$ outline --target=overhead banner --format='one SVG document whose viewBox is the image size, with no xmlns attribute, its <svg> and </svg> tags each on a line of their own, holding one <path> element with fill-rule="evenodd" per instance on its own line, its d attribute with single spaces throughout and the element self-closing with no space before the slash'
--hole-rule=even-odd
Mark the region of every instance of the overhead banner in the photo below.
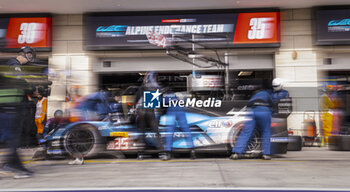
<svg viewBox="0 0 350 192">
<path fill-rule="evenodd" d="M 341 7 L 343 8 L 335 7 L 320 7 L 315 10 L 316 20 L 316 45 L 350 45 L 350 7 Z"/>
<path fill-rule="evenodd" d="M 238 21 L 236 27 L 234 39 L 234 44 L 244 45 L 245 44 L 276 44 L 280 43 L 279 22 L 279 12 L 264 12 L 262 13 L 240 13 L 238 16 Z"/>
<path fill-rule="evenodd" d="M 35 48 L 39 51 L 50 51 L 52 46 L 52 17 L 14 17 L 8 16 L 10 17 L 0 17 L 0 50 L 5 51 L 15 51 L 19 50 L 22 46 L 30 46 Z"/>
<path fill-rule="evenodd" d="M 85 48 L 88 50 L 105 50 L 128 49 L 159 49 L 165 46 L 160 42 L 174 42 L 185 47 L 191 47 L 191 40 L 212 48 L 254 47 L 280 47 L 280 39 L 279 24 L 280 20 L 278 11 L 268 12 L 240 13 L 236 13 L 231 10 L 224 11 L 209 11 L 203 12 L 193 11 L 184 13 L 146 12 L 135 12 L 114 14 L 92 13 L 84 15 L 85 27 Z M 162 37 L 160 41 L 153 37 Z"/>
</svg>

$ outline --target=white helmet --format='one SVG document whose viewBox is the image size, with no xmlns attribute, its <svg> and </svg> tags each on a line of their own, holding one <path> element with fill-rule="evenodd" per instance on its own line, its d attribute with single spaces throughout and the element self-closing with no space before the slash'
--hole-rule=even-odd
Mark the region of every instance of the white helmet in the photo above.
<svg viewBox="0 0 350 192">
<path fill-rule="evenodd" d="M 284 81 L 283 80 L 279 78 L 275 78 L 275 80 L 274 78 L 272 82 L 273 90 L 276 91 L 280 91 L 282 90 L 284 85 Z"/>
</svg>

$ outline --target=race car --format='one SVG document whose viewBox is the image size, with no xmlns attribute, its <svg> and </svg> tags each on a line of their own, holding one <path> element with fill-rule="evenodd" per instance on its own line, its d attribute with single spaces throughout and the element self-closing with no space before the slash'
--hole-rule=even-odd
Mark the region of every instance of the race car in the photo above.
<svg viewBox="0 0 350 192">
<path fill-rule="evenodd" d="M 115 115 L 111 115 L 103 121 L 83 121 L 72 123 L 64 127 L 57 130 L 51 135 L 46 138 L 47 150 L 47 155 L 58 156 L 74 153 L 80 153 L 87 157 L 92 157 L 107 151 L 118 151 L 124 153 L 137 153 L 142 145 L 137 141 L 141 134 L 137 130 L 136 123 L 128 118 L 121 117 L 120 113 Z M 234 146 L 246 121 L 248 121 L 247 111 L 245 107 L 238 109 L 235 108 L 223 114 L 222 110 L 215 112 L 210 109 L 202 108 L 186 108 L 186 116 L 191 131 L 191 135 L 197 152 L 208 152 L 229 153 Z M 271 129 L 271 152 L 274 154 L 284 154 L 287 152 L 288 138 L 288 132 L 285 118 L 272 118 Z M 185 135 L 178 130 L 175 129 L 173 147 L 175 152 L 189 147 L 186 144 Z M 247 153 L 252 153 L 257 154 L 261 153 L 261 147 L 260 132 L 256 131 L 251 139 Z M 146 143 L 147 149 L 155 149 L 157 145 L 156 133 L 152 132 L 145 132 Z M 159 128 L 163 140 L 167 131 L 166 122 L 167 115 L 161 115 L 159 122 Z M 232 106 L 232 102 L 223 103 L 223 106 Z"/>
</svg>

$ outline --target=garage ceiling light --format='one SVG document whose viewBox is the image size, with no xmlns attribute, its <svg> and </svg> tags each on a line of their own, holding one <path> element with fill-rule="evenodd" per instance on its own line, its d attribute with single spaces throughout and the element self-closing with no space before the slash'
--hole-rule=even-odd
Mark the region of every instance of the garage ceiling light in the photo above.
<svg viewBox="0 0 350 192">
<path fill-rule="evenodd" d="M 238 75 L 239 76 L 251 76 L 253 72 L 254 71 L 240 71 Z"/>
</svg>

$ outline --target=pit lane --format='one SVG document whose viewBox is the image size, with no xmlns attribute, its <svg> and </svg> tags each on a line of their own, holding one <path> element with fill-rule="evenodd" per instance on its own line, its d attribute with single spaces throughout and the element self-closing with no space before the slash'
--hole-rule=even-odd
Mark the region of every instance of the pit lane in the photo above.
<svg viewBox="0 0 350 192">
<path fill-rule="evenodd" d="M 161 161 L 155 158 L 151 158 L 140 161 L 133 158 L 126 159 L 106 158 L 107 157 L 86 160 L 84 165 L 68 165 L 68 160 L 58 160 L 32 161 L 31 156 L 35 151 L 31 149 L 21 150 L 23 162 L 27 167 L 35 172 L 35 177 L 23 180 L 16 180 L 9 177 L 0 177 L 0 190 L 13 189 L 34 189 L 89 188 L 171 188 L 185 187 L 206 188 L 234 188 L 238 187 L 271 188 L 323 188 L 350 189 L 350 183 L 348 179 L 350 175 L 350 152 L 346 152 L 330 151 L 326 148 L 303 148 L 302 152 L 290 152 L 286 155 L 276 157 L 270 161 L 266 161 L 258 159 L 249 159 L 234 161 L 218 156 L 208 155 L 194 160 L 190 160 L 186 158 L 177 158 L 170 161 Z M 6 153 L 1 152 L 0 157 Z"/>
</svg>

